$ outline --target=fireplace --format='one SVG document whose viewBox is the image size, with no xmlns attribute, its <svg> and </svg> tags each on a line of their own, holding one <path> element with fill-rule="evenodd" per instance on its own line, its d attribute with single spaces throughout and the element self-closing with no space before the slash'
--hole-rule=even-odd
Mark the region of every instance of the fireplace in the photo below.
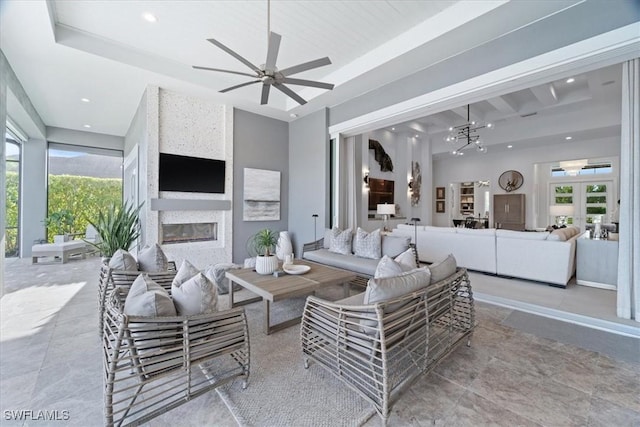
<svg viewBox="0 0 640 427">
<path fill-rule="evenodd" d="M 171 244 L 195 242 L 208 241 L 213 241 L 217 240 L 218 228 L 218 224 L 214 222 L 215 223 L 190 223 L 168 224 L 162 224 L 162 244 Z"/>
</svg>

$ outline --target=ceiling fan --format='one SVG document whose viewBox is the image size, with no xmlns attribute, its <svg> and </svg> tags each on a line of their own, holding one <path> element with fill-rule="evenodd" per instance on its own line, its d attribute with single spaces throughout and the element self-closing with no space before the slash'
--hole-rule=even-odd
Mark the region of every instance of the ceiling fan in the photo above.
<svg viewBox="0 0 640 427">
<path fill-rule="evenodd" d="M 246 76 L 256 78 L 254 80 L 229 87 L 219 92 L 223 93 L 243 87 L 262 82 L 261 106 L 267 104 L 271 85 L 302 105 L 308 102 L 284 84 L 307 86 L 331 90 L 335 85 L 322 82 L 292 78 L 290 76 L 305 71 L 331 64 L 330 58 L 326 57 L 303 63 L 280 70 L 276 67 L 276 63 L 281 39 L 281 35 L 270 31 L 270 2 L 268 2 L 268 46 L 266 63 L 258 67 L 231 49 L 215 39 L 206 39 L 211 43 L 233 56 L 252 70 L 253 74 L 246 72 L 235 71 L 194 65 L 194 69 L 222 72 Z"/>
</svg>

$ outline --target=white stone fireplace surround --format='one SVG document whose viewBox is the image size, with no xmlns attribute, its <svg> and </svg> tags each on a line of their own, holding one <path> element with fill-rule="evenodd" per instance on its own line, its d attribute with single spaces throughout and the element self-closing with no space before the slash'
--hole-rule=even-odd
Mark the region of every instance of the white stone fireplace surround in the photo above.
<svg viewBox="0 0 640 427">
<path fill-rule="evenodd" d="M 176 93 L 155 87 L 147 87 L 146 132 L 147 144 L 140 143 L 140 173 L 147 177 L 146 188 L 140 187 L 140 200 L 144 201 L 142 217 L 143 223 L 143 244 L 160 243 L 168 258 L 176 262 L 178 266 L 186 259 L 199 269 L 215 263 L 232 262 L 232 199 L 233 177 L 233 109 L 197 98 Z M 226 161 L 225 194 L 174 192 L 159 191 L 158 161 L 160 152 L 179 155 L 222 160 Z M 180 243 L 162 244 L 162 234 L 163 224 L 217 223 L 217 239 Z"/>
</svg>

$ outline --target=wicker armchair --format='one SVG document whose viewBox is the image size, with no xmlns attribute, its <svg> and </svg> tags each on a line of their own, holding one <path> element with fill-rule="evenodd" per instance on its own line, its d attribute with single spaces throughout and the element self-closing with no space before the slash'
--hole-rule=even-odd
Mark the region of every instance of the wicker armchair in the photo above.
<svg viewBox="0 0 640 427">
<path fill-rule="evenodd" d="M 301 331 L 302 352 L 306 369 L 311 359 L 329 371 L 372 404 L 385 425 L 391 404 L 405 387 L 422 374 L 429 371 L 467 337 L 467 346 L 474 326 L 474 311 L 472 291 L 466 269 L 460 268 L 452 276 L 418 291 L 396 298 L 370 305 L 347 305 L 340 302 L 329 302 L 313 296 L 308 297 L 302 318 Z"/>
<path fill-rule="evenodd" d="M 105 307 L 108 293 L 117 287 L 129 289 L 132 284 L 138 276 L 142 273 L 148 274 L 151 279 L 170 292 L 173 279 L 177 273 L 176 269 L 176 265 L 174 261 L 169 261 L 169 267 L 167 271 L 157 272 L 146 272 L 134 270 L 129 271 L 125 270 L 117 270 L 113 269 L 106 264 L 102 264 L 99 277 L 98 296 L 99 313 L 98 326 L 100 336 L 103 331 L 103 323 Z"/>
<path fill-rule="evenodd" d="M 243 381 L 242 387 L 246 388 L 250 367 L 250 353 L 247 321 L 243 307 L 202 315 L 162 317 L 140 317 L 128 316 L 123 313 L 124 302 L 128 290 L 117 288 L 109 294 L 105 308 L 102 341 L 103 339 L 105 425 L 114 426 L 141 424 L 217 387 L 239 378 Z"/>
</svg>

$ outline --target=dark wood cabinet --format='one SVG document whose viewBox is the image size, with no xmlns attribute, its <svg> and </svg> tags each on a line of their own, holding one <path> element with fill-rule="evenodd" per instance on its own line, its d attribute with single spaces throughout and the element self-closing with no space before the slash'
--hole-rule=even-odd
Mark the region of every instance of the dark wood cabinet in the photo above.
<svg viewBox="0 0 640 427">
<path fill-rule="evenodd" d="M 513 230 L 525 230 L 525 216 L 526 212 L 525 205 L 525 194 L 501 194 L 493 196 L 493 219 L 495 227 L 498 228 Z"/>
</svg>

